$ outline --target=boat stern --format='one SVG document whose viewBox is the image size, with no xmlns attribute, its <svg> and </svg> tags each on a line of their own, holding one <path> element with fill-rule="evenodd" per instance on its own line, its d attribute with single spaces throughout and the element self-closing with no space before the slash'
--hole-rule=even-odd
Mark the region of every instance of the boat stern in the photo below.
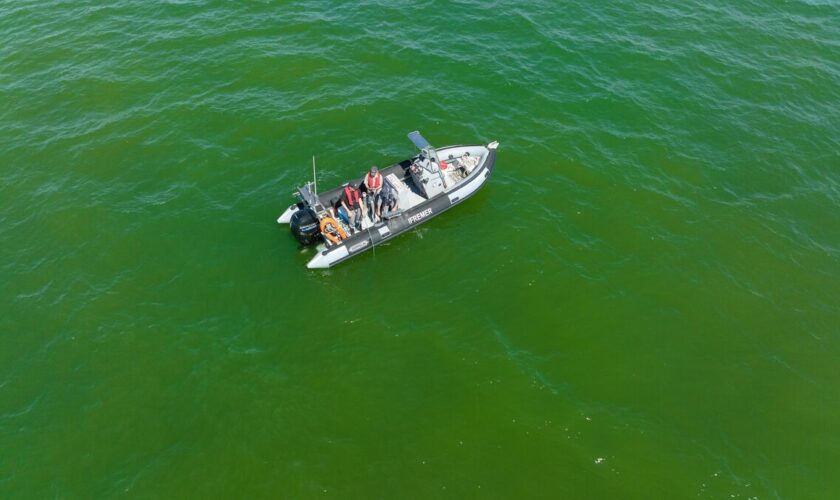
<svg viewBox="0 0 840 500">
<path fill-rule="evenodd" d="M 294 213 L 298 211 L 300 207 L 297 203 L 290 206 L 278 217 L 277 222 L 279 224 L 289 224 Z"/>
</svg>

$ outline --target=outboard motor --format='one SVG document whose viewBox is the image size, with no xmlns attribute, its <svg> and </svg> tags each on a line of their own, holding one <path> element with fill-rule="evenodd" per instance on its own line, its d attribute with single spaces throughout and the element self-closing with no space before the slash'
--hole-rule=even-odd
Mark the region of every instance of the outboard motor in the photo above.
<svg viewBox="0 0 840 500">
<path fill-rule="evenodd" d="M 314 212 L 308 208 L 296 211 L 292 216 L 290 222 L 290 227 L 294 236 L 302 245 L 307 246 L 314 244 L 318 241 L 320 233 L 320 227 L 319 222 Z"/>
</svg>

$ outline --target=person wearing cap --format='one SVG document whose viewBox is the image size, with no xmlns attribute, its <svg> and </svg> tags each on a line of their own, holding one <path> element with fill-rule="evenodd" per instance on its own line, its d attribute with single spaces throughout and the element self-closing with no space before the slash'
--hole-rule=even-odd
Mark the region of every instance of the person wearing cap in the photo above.
<svg viewBox="0 0 840 500">
<path fill-rule="evenodd" d="M 397 194 L 394 188 L 387 184 L 386 184 L 380 194 L 380 202 L 376 209 L 379 210 L 381 218 L 387 218 L 392 215 L 397 213 L 399 210 L 399 206 Z"/>
<path fill-rule="evenodd" d="M 362 211 L 361 197 L 358 182 L 352 182 L 345 186 L 340 199 L 341 207 L 339 207 L 339 215 L 348 221 L 350 227 L 359 230 L 361 229 Z"/>
<path fill-rule="evenodd" d="M 366 204 L 368 213 L 372 222 L 379 219 L 380 213 L 380 206 L 381 201 L 379 196 L 383 186 L 383 176 L 375 165 L 371 167 L 369 172 L 365 175 L 364 180 L 365 190 L 367 194 Z"/>
</svg>

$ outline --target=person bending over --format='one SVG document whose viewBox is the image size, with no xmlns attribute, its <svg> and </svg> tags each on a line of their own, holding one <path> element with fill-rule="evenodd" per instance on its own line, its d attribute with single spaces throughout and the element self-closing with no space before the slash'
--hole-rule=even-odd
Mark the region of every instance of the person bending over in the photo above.
<svg viewBox="0 0 840 500">
<path fill-rule="evenodd" d="M 395 214 L 399 211 L 398 197 L 396 191 L 387 184 L 380 195 L 380 203 L 378 208 L 380 211 L 382 218 L 387 218 Z"/>
</svg>

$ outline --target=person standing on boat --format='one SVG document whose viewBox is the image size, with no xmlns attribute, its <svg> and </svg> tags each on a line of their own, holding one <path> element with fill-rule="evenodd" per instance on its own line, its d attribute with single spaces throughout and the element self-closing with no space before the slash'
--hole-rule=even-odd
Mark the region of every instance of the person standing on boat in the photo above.
<svg viewBox="0 0 840 500">
<path fill-rule="evenodd" d="M 367 211 L 372 223 L 379 219 L 380 215 L 379 205 L 380 201 L 379 196 L 383 186 L 383 176 L 375 165 L 371 167 L 369 172 L 365 175 L 364 180 L 365 189 L 367 193 L 367 198 L 366 202 L 367 206 Z"/>
<path fill-rule="evenodd" d="M 350 226 L 356 230 L 360 230 L 362 217 L 361 196 L 360 192 L 358 188 L 358 183 L 353 182 L 344 187 L 340 200 L 341 206 L 339 209 L 339 215 L 345 215 L 348 221 Z M 343 210 L 344 214 L 341 213 Z"/>
</svg>

